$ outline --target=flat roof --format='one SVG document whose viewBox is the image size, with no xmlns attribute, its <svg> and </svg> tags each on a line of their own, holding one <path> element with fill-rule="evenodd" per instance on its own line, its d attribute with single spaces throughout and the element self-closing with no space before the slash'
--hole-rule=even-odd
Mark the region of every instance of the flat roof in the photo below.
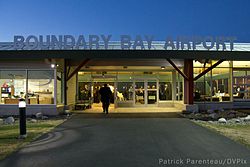
<svg viewBox="0 0 250 167">
<path fill-rule="evenodd" d="M 93 48 L 92 50 L 121 50 L 121 42 L 119 41 L 110 41 L 107 49 L 105 49 L 104 42 L 99 41 L 99 48 L 97 49 Z M 138 48 L 136 49 L 129 49 L 132 50 L 166 50 L 164 47 L 165 45 L 165 41 L 152 41 L 151 49 L 148 49 L 148 44 L 145 40 L 144 43 L 145 49 Z M 234 49 L 231 51 L 250 51 L 250 43 L 234 43 Z M 15 50 L 14 47 L 14 43 L 12 42 L 0 42 L 0 51 L 5 50 Z M 56 45 L 54 48 L 50 47 L 46 47 L 42 49 L 31 49 L 34 50 L 66 50 L 64 49 L 59 49 Z M 203 46 L 203 44 L 198 44 L 197 46 L 196 44 L 196 49 L 193 51 L 207 51 Z M 71 49 L 66 49 L 69 50 L 90 50 L 92 49 L 89 49 L 89 44 L 87 41 L 86 44 L 87 48 L 85 49 L 81 48 L 77 49 L 75 47 L 71 47 Z M 226 50 L 219 49 L 218 51 L 230 51 L 230 43 L 225 43 L 226 47 Z M 215 46 L 209 51 L 217 51 Z M 188 50 L 188 49 L 187 45 L 184 45 L 184 50 Z M 27 50 L 25 45 L 22 49 L 18 49 L 21 50 Z M 210 45 L 209 41 L 208 43 L 207 41 L 208 45 Z M 170 47 L 170 49 L 166 49 L 168 50 L 172 50 Z M 192 43 L 189 44 L 192 46 Z M 178 50 L 177 49 L 173 49 L 174 50 L 176 50 Z M 179 50 L 183 50 L 182 49 L 178 49 Z M 176 42 L 173 43 L 176 44 Z M 46 43 L 43 44 L 46 45 Z"/>
<path fill-rule="evenodd" d="M 234 43 L 234 51 L 226 50 L 217 50 L 213 49 L 209 50 L 205 50 L 202 46 L 197 45 L 195 50 L 187 50 L 187 48 L 183 50 L 165 50 L 164 45 L 165 41 L 152 41 L 152 49 L 139 49 L 121 50 L 120 46 L 121 42 L 117 42 L 113 41 L 115 42 L 110 42 L 108 49 L 104 49 L 104 44 L 103 46 L 101 42 L 99 49 L 76 49 L 74 48 L 65 50 L 63 49 L 55 49 L 50 48 L 43 50 L 13 50 L 13 42 L 0 42 L 0 59 L 42 59 L 46 58 L 77 59 L 84 59 L 88 58 L 93 59 L 97 58 L 106 59 L 164 59 L 168 58 L 173 59 L 210 59 L 217 60 L 221 59 L 232 60 L 250 60 L 250 43 Z M 227 48 L 229 47 L 229 43 L 226 42 Z"/>
</svg>

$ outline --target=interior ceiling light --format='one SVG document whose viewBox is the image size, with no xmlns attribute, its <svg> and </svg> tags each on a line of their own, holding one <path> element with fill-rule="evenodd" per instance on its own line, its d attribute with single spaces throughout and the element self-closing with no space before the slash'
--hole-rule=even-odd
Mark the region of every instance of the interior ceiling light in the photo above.
<svg viewBox="0 0 250 167">
<path fill-rule="evenodd" d="M 51 68 L 55 68 L 57 66 L 55 64 L 51 64 Z"/>
<path fill-rule="evenodd" d="M 165 69 L 165 66 L 161 66 L 161 69 Z"/>
</svg>

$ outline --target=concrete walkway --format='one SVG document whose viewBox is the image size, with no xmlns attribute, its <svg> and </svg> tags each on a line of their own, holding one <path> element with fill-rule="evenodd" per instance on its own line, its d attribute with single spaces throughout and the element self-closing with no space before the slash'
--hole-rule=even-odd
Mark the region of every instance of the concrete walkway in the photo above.
<svg viewBox="0 0 250 167">
<path fill-rule="evenodd" d="M 112 104 L 109 108 L 109 113 L 159 113 L 180 112 L 180 109 L 173 107 L 156 107 L 152 106 L 142 107 L 122 107 L 114 108 L 114 107 Z M 73 112 L 82 113 L 101 113 L 103 112 L 102 105 L 100 104 L 95 104 L 92 108 L 84 110 L 76 110 Z"/>
<path fill-rule="evenodd" d="M 223 166 L 221 165 L 211 165 L 211 163 L 225 163 L 225 167 L 232 166 L 250 166 L 250 150 L 243 146 L 234 142 L 227 138 L 199 126 L 184 118 L 156 118 L 152 117 L 148 118 L 131 118 L 119 117 L 113 118 L 112 115 L 107 116 L 89 117 L 85 114 L 74 115 L 70 120 L 69 120 L 58 127 L 51 133 L 45 135 L 6 159 L 0 162 L 0 166 L 13 167 L 107 167 L 146 167 L 169 166 L 184 166 L 192 167 L 201 166 Z M 231 164 L 236 161 L 238 158 L 238 164 Z"/>
</svg>

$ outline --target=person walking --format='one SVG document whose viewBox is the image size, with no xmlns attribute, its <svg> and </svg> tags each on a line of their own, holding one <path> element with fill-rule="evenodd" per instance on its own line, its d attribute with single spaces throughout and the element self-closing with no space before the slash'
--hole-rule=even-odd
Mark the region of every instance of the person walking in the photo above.
<svg viewBox="0 0 250 167">
<path fill-rule="evenodd" d="M 108 84 L 104 84 L 104 87 L 100 88 L 99 92 L 101 96 L 101 100 L 104 114 L 105 113 L 108 114 L 108 109 L 110 104 L 110 100 L 112 95 L 111 89 L 106 85 Z"/>
</svg>

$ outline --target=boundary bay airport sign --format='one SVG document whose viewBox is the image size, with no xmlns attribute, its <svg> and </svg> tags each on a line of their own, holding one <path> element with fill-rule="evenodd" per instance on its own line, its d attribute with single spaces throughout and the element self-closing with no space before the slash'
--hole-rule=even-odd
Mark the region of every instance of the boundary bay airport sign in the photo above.
<svg viewBox="0 0 250 167">
<path fill-rule="evenodd" d="M 112 35 L 87 35 L 89 36 L 80 35 L 76 37 L 71 35 L 41 35 L 37 36 L 33 35 L 30 35 L 26 37 L 19 35 L 14 35 L 13 48 L 15 50 L 47 50 L 45 49 L 54 50 L 71 50 L 100 49 L 106 49 L 104 50 L 112 49 L 111 45 L 114 45 L 114 40 L 112 43 Z M 171 37 L 166 37 L 166 40 L 162 42 L 163 49 L 168 50 L 197 50 L 198 46 L 200 50 L 234 50 L 234 41 L 237 39 L 234 37 L 217 37 L 209 36 L 203 37 L 199 36 L 191 37 L 179 36 L 174 39 Z M 117 41 L 119 46 L 114 49 L 120 49 L 125 50 L 132 49 L 136 50 L 153 49 L 155 40 L 153 35 L 137 35 L 133 38 L 129 35 L 121 35 L 119 41 Z"/>
</svg>

